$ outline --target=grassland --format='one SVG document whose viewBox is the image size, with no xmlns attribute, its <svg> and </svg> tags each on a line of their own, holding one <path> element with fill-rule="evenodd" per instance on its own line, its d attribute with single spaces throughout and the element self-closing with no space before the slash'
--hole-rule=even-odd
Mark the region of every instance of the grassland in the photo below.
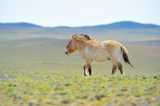
<svg viewBox="0 0 160 106">
<path fill-rule="evenodd" d="M 127 76 L 119 75 L 94 75 L 90 77 L 85 77 L 82 75 L 58 75 L 50 73 L 46 73 L 36 72 L 31 73 L 29 72 L 0 72 L 0 105 L 109 105 L 107 106 L 114 105 L 144 105 L 142 106 L 151 105 L 155 105 L 160 106 L 160 74 L 156 75 L 125 75 Z"/>
<path fill-rule="evenodd" d="M 51 39 L 38 38 L 34 39 L 27 39 L 19 40 L 8 42 L 1 42 L 0 47 L 0 105 L 109 105 L 107 106 L 114 105 L 144 105 L 142 106 L 151 105 L 160 105 L 160 64 L 160 46 L 155 46 L 148 43 L 142 44 L 137 42 L 129 43 L 122 43 L 128 50 L 131 63 L 134 65 L 135 69 L 124 63 L 122 59 L 121 60 L 126 76 L 120 75 L 118 70 L 115 76 L 110 75 L 111 71 L 112 65 L 110 61 L 103 63 L 99 63 L 97 62 L 93 63 L 93 76 L 84 77 L 82 68 L 85 63 L 79 53 L 77 52 L 68 56 L 65 55 L 63 50 L 68 42 L 68 40 L 61 40 Z"/>
</svg>

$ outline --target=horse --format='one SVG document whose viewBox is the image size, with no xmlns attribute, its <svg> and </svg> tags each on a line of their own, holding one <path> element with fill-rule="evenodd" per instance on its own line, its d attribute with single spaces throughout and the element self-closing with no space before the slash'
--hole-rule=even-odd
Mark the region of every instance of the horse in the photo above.
<svg viewBox="0 0 160 106">
<path fill-rule="evenodd" d="M 126 63 L 127 63 L 132 67 L 133 67 L 129 60 L 128 52 L 126 48 L 120 43 L 116 41 L 112 40 L 104 41 L 98 41 L 91 39 L 88 35 L 82 34 L 73 34 L 71 39 L 66 47 L 65 52 L 66 55 L 68 55 L 78 50 L 81 55 L 85 61 L 86 63 L 83 68 L 84 72 L 84 76 L 88 76 L 86 70 L 88 67 L 88 71 L 90 76 L 92 75 L 92 71 L 91 64 L 92 63 L 95 61 L 100 62 L 105 62 L 109 60 L 113 61 L 112 62 L 112 75 L 116 73 L 118 67 L 118 70 L 119 68 L 121 74 L 125 75 L 125 73 L 123 69 L 122 68 L 122 64 L 121 64 L 119 59 L 120 59 L 121 54 L 123 54 L 123 58 Z"/>
</svg>

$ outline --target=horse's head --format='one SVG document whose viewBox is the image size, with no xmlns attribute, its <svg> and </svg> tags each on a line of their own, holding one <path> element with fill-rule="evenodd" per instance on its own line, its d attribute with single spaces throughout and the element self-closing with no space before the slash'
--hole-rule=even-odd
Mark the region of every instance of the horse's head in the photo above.
<svg viewBox="0 0 160 106">
<path fill-rule="evenodd" d="M 68 55 L 72 53 L 77 50 L 76 47 L 75 41 L 75 37 L 78 35 L 74 34 L 72 35 L 72 39 L 71 39 L 66 47 L 65 52 L 66 55 Z"/>
</svg>

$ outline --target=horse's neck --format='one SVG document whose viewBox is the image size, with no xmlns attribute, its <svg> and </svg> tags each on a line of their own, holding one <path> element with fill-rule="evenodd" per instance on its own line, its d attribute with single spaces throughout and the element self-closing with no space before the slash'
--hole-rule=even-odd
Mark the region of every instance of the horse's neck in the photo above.
<svg viewBox="0 0 160 106">
<path fill-rule="evenodd" d="M 77 40 L 76 45 L 77 50 L 78 50 L 80 53 L 82 49 L 87 45 L 87 41 L 83 40 L 79 39 L 81 40 Z"/>
</svg>

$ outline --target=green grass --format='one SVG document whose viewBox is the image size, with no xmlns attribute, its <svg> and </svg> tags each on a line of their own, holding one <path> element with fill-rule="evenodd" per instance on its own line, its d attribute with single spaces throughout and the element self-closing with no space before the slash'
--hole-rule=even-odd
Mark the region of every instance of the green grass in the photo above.
<svg viewBox="0 0 160 106">
<path fill-rule="evenodd" d="M 138 105 L 146 103 L 150 105 L 158 105 L 160 104 L 159 100 L 160 96 L 160 74 L 156 75 L 125 75 L 127 76 L 119 75 L 96 75 L 85 77 L 82 75 L 61 75 L 47 74 L 49 73 L 44 74 L 40 73 L 18 72 L 9 73 L 5 72 L 0 72 L 0 105 L 105 105 L 109 104 L 116 105 Z"/>
<path fill-rule="evenodd" d="M 130 60 L 132 64 L 135 68 L 133 68 L 123 62 L 123 60 L 121 57 L 121 61 L 124 70 L 126 74 L 125 76 L 121 75 L 119 71 L 116 72 L 116 75 L 112 76 L 111 73 L 112 64 L 111 61 L 106 62 L 102 63 L 96 62 L 92 64 L 93 76 L 83 77 L 83 66 L 85 63 L 80 54 L 76 52 L 68 56 L 65 55 L 63 50 L 67 44 L 66 44 L 60 40 L 56 42 L 52 41 L 41 41 L 35 44 L 35 38 L 32 43 L 28 43 L 28 41 L 24 40 L 26 43 L 14 41 L 5 43 L 1 42 L 0 45 L 0 105 L 149 105 L 160 105 L 159 99 L 160 97 L 160 54 L 160 46 L 149 46 L 137 45 L 125 43 L 123 44 L 127 49 L 129 53 Z"/>
</svg>

